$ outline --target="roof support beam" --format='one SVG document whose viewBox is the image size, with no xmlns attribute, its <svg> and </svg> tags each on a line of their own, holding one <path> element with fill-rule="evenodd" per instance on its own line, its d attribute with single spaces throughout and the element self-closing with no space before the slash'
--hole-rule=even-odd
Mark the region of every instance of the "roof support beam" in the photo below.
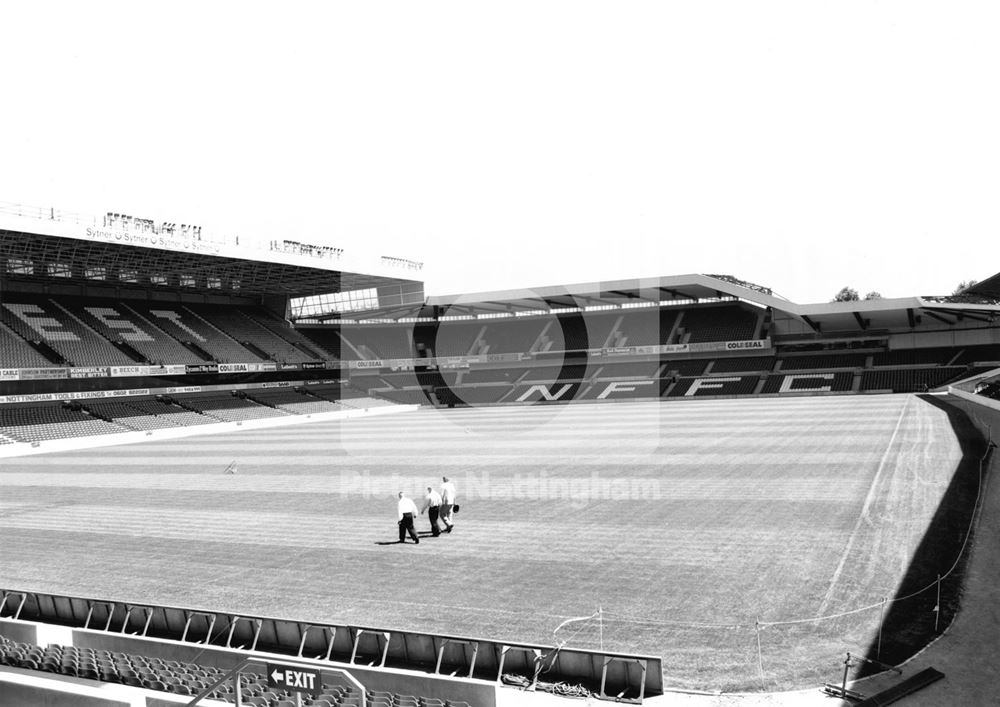
<svg viewBox="0 0 1000 707">
<path fill-rule="evenodd" d="M 810 317 L 803 315 L 801 319 L 815 331 L 813 332 L 820 333 L 821 331 L 821 323 L 813 321 Z"/>
<path fill-rule="evenodd" d="M 852 313 L 858 324 L 862 330 L 867 330 L 868 326 L 870 322 L 866 319 L 858 312 L 854 311 Z"/>
<path fill-rule="evenodd" d="M 915 328 L 916 322 L 913 308 L 907 308 L 906 313 L 907 311 L 908 322 L 911 329 Z"/>
<path fill-rule="evenodd" d="M 925 314 L 937 320 L 950 326 L 954 325 L 955 321 L 950 319 L 935 312 L 929 310 L 925 310 Z"/>
</svg>

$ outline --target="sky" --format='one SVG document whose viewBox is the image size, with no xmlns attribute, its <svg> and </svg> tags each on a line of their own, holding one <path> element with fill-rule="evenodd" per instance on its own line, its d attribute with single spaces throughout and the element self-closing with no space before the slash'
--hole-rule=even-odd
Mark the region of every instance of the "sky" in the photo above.
<svg viewBox="0 0 1000 707">
<path fill-rule="evenodd" d="M 1000 272 L 1000 5 L 986 2 L 523 2 L 232 2 L 110 3 L 13 3 L 3 9 L 4 38 L 0 46 L 0 200 L 97 214 L 113 211 L 266 240 L 277 237 L 420 260 L 429 296 L 687 273 L 726 273 L 766 286 L 797 303 L 827 302 L 844 286 L 889 297 L 951 293 L 959 282 Z"/>
</svg>

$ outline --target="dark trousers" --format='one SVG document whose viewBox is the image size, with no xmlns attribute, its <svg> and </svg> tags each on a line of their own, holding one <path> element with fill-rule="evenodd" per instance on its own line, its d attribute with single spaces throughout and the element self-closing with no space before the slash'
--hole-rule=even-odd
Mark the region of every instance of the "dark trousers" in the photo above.
<svg viewBox="0 0 1000 707">
<path fill-rule="evenodd" d="M 405 542 L 405 537 L 407 532 L 414 542 L 419 543 L 419 539 L 416 533 L 413 522 L 413 513 L 405 513 L 402 520 L 398 522 L 399 528 L 399 543 Z"/>
<path fill-rule="evenodd" d="M 432 536 L 436 537 L 440 535 L 440 530 L 438 526 L 439 514 L 440 506 L 430 506 L 428 509 L 428 515 L 431 527 Z"/>
<path fill-rule="evenodd" d="M 443 503 L 441 507 L 441 521 L 445 524 L 446 528 L 450 528 L 453 525 L 452 520 L 452 516 L 453 504 Z"/>
</svg>

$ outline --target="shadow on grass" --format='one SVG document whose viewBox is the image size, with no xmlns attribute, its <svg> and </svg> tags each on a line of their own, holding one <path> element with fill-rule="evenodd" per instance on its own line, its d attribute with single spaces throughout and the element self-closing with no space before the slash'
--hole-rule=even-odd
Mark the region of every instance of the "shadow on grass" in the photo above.
<svg viewBox="0 0 1000 707">
<path fill-rule="evenodd" d="M 988 441 L 962 409 L 935 396 L 920 395 L 921 400 L 944 411 L 958 439 L 963 456 L 885 615 L 881 643 L 876 639 L 869 647 L 865 655 L 869 659 L 892 665 L 899 665 L 923 648 L 949 625 L 958 613 L 969 553 L 967 545 L 960 557 L 970 524 L 976 511 L 975 506 L 980 483 L 979 472 L 980 460 L 987 451 Z M 869 663 L 860 668 L 859 678 L 879 672 L 881 668 Z M 940 580 L 940 604 L 938 600 L 938 575 Z"/>
</svg>

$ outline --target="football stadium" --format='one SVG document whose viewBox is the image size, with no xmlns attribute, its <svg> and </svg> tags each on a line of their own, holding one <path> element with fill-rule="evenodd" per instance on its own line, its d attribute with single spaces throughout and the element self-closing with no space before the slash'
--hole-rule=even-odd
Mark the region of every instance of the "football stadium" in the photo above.
<svg viewBox="0 0 1000 707">
<path fill-rule="evenodd" d="M 1000 274 L 954 295 L 797 304 L 733 275 L 689 274 L 443 296 L 425 294 L 421 262 L 278 238 L 258 243 L 119 212 L 90 215 L 6 204 L 0 220 L 0 705 L 472 706 L 570 704 L 569 700 L 711 705 L 722 695 L 789 700 L 767 704 L 887 704 L 910 694 L 955 703 L 933 683 L 959 680 L 941 661 L 970 666 L 990 652 L 960 620 L 982 610 L 997 552 L 980 533 L 998 517 L 987 493 L 1000 415 Z M 445 479 L 457 489 L 449 528 L 428 520 Z M 416 502 L 415 542 L 404 536 L 399 493 Z"/>
</svg>

